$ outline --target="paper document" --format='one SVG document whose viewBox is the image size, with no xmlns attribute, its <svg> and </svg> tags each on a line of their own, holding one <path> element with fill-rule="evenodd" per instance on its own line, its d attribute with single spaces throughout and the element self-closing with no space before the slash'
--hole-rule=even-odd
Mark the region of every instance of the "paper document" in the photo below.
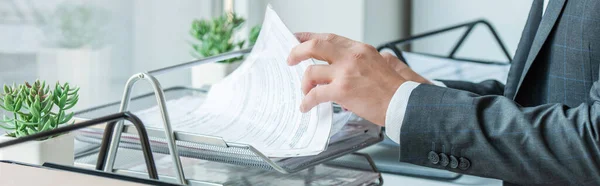
<svg viewBox="0 0 600 186">
<path fill-rule="evenodd" d="M 168 108 L 173 130 L 222 137 L 225 141 L 247 144 L 251 145 L 269 157 L 285 157 L 314 155 L 324 151 L 328 143 L 332 126 L 332 117 L 333 111 L 331 103 L 322 103 L 307 113 L 300 113 L 299 108 L 304 96 L 301 91 L 301 79 L 306 68 L 316 62 L 312 60 L 303 61 L 298 66 L 289 67 L 286 62 L 291 49 L 299 43 L 273 10 L 269 6 L 266 11 L 265 19 L 258 39 L 252 51 L 240 67 L 222 81 L 212 86 L 206 98 L 203 102 L 191 98 L 179 99 Z M 156 108 L 136 113 L 148 127 L 162 128 L 162 122 Z"/>
</svg>

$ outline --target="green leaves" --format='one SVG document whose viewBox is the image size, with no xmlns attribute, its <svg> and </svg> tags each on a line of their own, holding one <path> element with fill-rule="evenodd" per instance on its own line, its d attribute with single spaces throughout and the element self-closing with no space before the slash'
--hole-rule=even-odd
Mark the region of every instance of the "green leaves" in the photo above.
<svg viewBox="0 0 600 186">
<path fill-rule="evenodd" d="M 14 111 L 15 106 L 14 105 L 14 97 L 11 95 L 9 94 L 4 97 L 4 108 L 8 111 Z"/>
<path fill-rule="evenodd" d="M 53 101 L 57 107 L 61 109 L 62 110 L 67 110 L 73 107 L 78 101 L 79 97 L 78 93 L 79 89 L 78 87 L 74 88 L 70 88 L 70 85 L 67 83 L 61 86 L 58 82 L 55 87 Z"/>
<path fill-rule="evenodd" d="M 43 128 L 39 131 L 44 131 L 49 130 L 55 128 L 53 124 L 55 123 L 54 120 L 49 120 L 41 127 Z"/>
<path fill-rule="evenodd" d="M 70 113 L 66 115 L 65 116 L 64 112 L 61 112 L 59 119 L 60 117 L 60 121 L 57 122 L 61 124 L 62 124 L 66 123 L 71 120 L 74 114 L 73 112 Z"/>
<path fill-rule="evenodd" d="M 197 40 L 191 44 L 194 51 L 195 52 L 191 54 L 195 57 L 208 57 L 232 51 L 236 49 L 241 49 L 245 45 L 245 41 L 235 41 L 234 37 L 236 32 L 239 30 L 245 21 L 243 18 L 239 17 L 236 14 L 232 13 L 215 18 L 212 20 L 196 20 L 192 21 L 192 25 L 190 31 L 190 35 Z M 232 63 L 243 58 L 239 57 L 219 62 L 223 63 Z M 250 41 L 251 45 L 257 40 L 254 40 L 254 42 Z M 260 27 L 258 27 L 259 31 Z"/>
<path fill-rule="evenodd" d="M 250 31 L 248 39 L 250 47 L 251 46 L 253 46 L 256 42 L 260 33 L 261 27 L 260 25 L 256 25 L 258 26 L 254 26 Z"/>
<path fill-rule="evenodd" d="M 60 96 L 59 101 L 57 105 L 59 108 L 64 108 L 67 100 L 67 94 L 62 94 L 64 95 Z"/>
<path fill-rule="evenodd" d="M 73 118 L 74 112 L 66 113 L 66 111 L 74 107 L 78 101 L 79 97 L 78 92 L 80 88 L 76 87 L 72 88 L 68 83 L 63 84 L 56 83 L 53 90 L 43 81 L 36 80 L 33 84 L 26 83 L 18 86 L 14 84 L 11 86 L 4 85 L 3 89 L 3 93 L 0 97 L 0 107 L 12 114 L 12 119 L 4 115 L 4 120 L 0 120 L 0 127 L 9 130 L 13 130 L 13 132 L 8 134 L 9 136 L 18 137 L 26 136 L 48 130 L 54 129 L 60 125 L 68 122 Z M 56 113 L 52 111 L 55 109 Z"/>
<path fill-rule="evenodd" d="M 14 122 L 14 119 L 9 118 L 5 116 L 4 115 L 4 119 L 2 120 L 0 124 L 0 128 L 2 128 L 6 130 L 14 130 L 16 127 L 10 123 Z"/>
<path fill-rule="evenodd" d="M 11 92 L 10 86 L 9 88 L 7 85 L 4 85 L 3 90 L 4 90 L 4 94 L 10 94 Z"/>
</svg>

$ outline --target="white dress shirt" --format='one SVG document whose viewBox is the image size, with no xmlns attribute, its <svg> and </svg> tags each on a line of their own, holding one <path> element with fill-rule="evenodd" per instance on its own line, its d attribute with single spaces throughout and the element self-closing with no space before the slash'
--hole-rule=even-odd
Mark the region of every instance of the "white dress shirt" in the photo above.
<svg viewBox="0 0 600 186">
<path fill-rule="evenodd" d="M 407 81 L 400 86 L 395 93 L 392 98 L 388 106 L 388 109 L 386 113 L 385 123 L 386 129 L 386 134 L 390 139 L 399 144 L 400 142 L 400 131 L 407 107 L 410 96 L 413 90 L 421 84 L 416 82 L 411 81 Z M 550 0 L 544 0 L 543 5 L 543 14 L 544 14 Z M 439 86 L 446 87 L 442 82 L 431 80 L 434 85 Z M 391 52 L 387 50 L 381 52 Z"/>
</svg>

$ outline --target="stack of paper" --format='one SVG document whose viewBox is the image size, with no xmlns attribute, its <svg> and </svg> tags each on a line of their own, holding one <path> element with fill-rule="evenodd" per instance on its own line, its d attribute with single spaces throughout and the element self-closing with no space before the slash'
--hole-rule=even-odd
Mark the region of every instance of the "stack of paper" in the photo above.
<svg viewBox="0 0 600 186">
<path fill-rule="evenodd" d="M 268 7 L 259 37 L 252 51 L 240 67 L 222 81 L 213 86 L 205 99 L 183 98 L 169 102 L 168 109 L 174 130 L 221 137 L 228 142 L 242 143 L 251 145 L 269 157 L 285 157 L 315 155 L 325 150 L 329 139 L 332 126 L 332 103 L 327 103 L 320 104 L 307 113 L 301 113 L 298 108 L 304 96 L 301 91 L 301 79 L 306 68 L 316 62 L 312 60 L 303 61 L 299 65 L 291 67 L 287 65 L 286 60 L 292 48 L 300 43 L 297 40 L 272 9 Z M 156 107 L 136 113 L 148 127 L 162 128 L 162 123 Z"/>
</svg>

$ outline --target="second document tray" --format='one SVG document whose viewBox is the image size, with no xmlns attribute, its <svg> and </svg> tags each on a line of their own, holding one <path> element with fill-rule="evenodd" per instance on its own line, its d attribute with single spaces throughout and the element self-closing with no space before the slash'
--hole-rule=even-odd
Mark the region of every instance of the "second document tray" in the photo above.
<svg viewBox="0 0 600 186">
<path fill-rule="evenodd" d="M 332 141 L 324 152 L 313 156 L 282 158 L 273 158 L 267 157 L 248 144 L 225 142 L 217 138 L 184 132 L 174 131 L 178 150 L 180 156 L 202 159 L 220 162 L 274 170 L 283 173 L 294 173 L 344 155 L 351 153 L 378 142 L 383 139 L 380 127 L 372 124 L 364 120 L 351 120 L 342 131 L 332 137 L 340 139 Z M 152 151 L 156 152 L 168 154 L 167 143 L 162 129 L 150 128 L 148 126 L 147 130 L 150 138 Z M 183 87 L 172 87 L 164 90 L 166 100 L 170 100 L 192 95 L 202 96 L 206 94 L 207 90 L 203 89 L 195 89 Z M 84 110 L 77 113 L 77 117 L 82 118 L 90 118 L 117 111 L 119 107 L 119 102 L 116 102 Z M 135 128 L 125 125 L 119 146 L 127 148 L 138 149 L 140 145 L 136 135 Z M 134 113 L 141 110 L 152 107 L 156 104 L 151 93 L 132 98 L 130 105 L 130 110 Z M 82 141 L 94 143 L 99 143 L 104 129 L 86 129 L 77 134 L 76 139 Z"/>
</svg>

